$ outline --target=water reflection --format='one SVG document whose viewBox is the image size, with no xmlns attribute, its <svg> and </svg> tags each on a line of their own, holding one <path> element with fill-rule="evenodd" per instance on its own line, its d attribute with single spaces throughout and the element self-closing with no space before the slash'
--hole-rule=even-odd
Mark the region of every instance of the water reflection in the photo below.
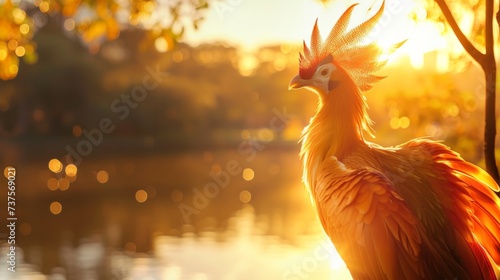
<svg viewBox="0 0 500 280">
<path fill-rule="evenodd" d="M 74 249 L 68 242 L 61 245 L 58 252 L 62 267 L 53 268 L 50 275 L 42 275 L 35 266 L 24 263 L 22 250 L 18 247 L 18 265 L 16 274 L 0 271 L 0 279 L 49 279 L 53 280 L 78 279 L 154 279 L 177 280 L 229 280 L 282 279 L 287 280 L 318 279 L 351 279 L 346 267 L 329 241 L 316 224 L 312 234 L 296 236 L 292 242 L 275 235 L 261 235 L 253 208 L 247 205 L 237 212 L 229 221 L 228 229 L 223 232 L 208 230 L 195 234 L 191 226 L 183 226 L 181 237 L 162 235 L 154 236 L 152 250 L 146 254 L 136 253 L 133 243 L 125 246 L 123 250 L 106 249 L 101 235 L 94 234 L 81 240 Z M 5 264 L 7 248 L 4 243 L 1 255 Z"/>
</svg>

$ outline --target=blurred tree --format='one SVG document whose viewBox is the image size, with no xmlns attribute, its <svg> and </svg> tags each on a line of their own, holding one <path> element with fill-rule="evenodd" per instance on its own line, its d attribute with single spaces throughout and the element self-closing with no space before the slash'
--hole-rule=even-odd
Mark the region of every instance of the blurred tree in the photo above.
<svg viewBox="0 0 500 280">
<path fill-rule="evenodd" d="M 435 0 L 442 11 L 444 16 L 462 45 L 469 55 L 480 65 L 484 72 L 485 78 L 485 95 L 486 93 L 485 112 L 484 149 L 486 169 L 489 174 L 499 183 L 499 175 L 495 157 L 496 118 L 496 64 L 495 60 L 493 30 L 494 0 L 486 0 L 483 7 L 477 7 L 482 5 L 478 2 L 472 3 L 472 9 L 475 10 L 476 29 L 478 32 L 475 37 L 476 44 L 484 45 L 484 53 L 477 49 L 469 38 L 463 33 L 445 0 Z M 455 1 L 451 4 L 455 5 L 457 1 Z M 500 17 L 497 12 L 497 19 Z"/>
<path fill-rule="evenodd" d="M 122 30 L 130 28 L 136 28 L 149 30 L 148 43 L 153 43 L 158 50 L 166 51 L 173 47 L 173 43 L 179 39 L 184 33 L 186 26 L 192 24 L 193 29 L 197 29 L 210 0 L 173 0 L 169 1 L 147 0 L 130 0 L 126 1 L 112 0 L 2 0 L 0 4 L 0 79 L 5 80 L 13 79 L 17 76 L 19 64 L 19 58 L 23 58 L 25 63 L 32 64 L 37 61 L 36 46 L 32 41 L 33 34 L 47 21 L 47 17 L 57 18 L 64 29 L 69 32 L 75 32 L 84 43 L 88 45 L 90 51 L 96 53 L 103 42 L 116 39 Z"/>
</svg>

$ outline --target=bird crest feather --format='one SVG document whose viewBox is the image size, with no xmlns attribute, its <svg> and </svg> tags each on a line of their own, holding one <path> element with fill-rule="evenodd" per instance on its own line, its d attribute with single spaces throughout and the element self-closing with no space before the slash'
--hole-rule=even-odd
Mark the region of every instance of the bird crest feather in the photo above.
<svg viewBox="0 0 500 280">
<path fill-rule="evenodd" d="M 303 43 L 304 54 L 300 54 L 299 59 L 299 74 L 304 79 L 310 79 L 313 75 L 319 63 L 328 56 L 331 55 L 337 64 L 347 72 L 360 90 L 365 91 L 371 88 L 370 84 L 384 78 L 371 74 L 380 69 L 386 62 L 381 56 L 395 51 L 404 41 L 394 45 L 390 50 L 384 50 L 375 42 L 370 39 L 370 34 L 378 24 L 384 10 L 385 0 L 378 11 L 371 18 L 351 29 L 347 29 L 351 19 L 353 10 L 357 4 L 351 5 L 341 16 L 331 30 L 326 40 L 322 40 L 316 20 L 311 36 L 310 47 L 306 45 L 305 40 Z"/>
</svg>

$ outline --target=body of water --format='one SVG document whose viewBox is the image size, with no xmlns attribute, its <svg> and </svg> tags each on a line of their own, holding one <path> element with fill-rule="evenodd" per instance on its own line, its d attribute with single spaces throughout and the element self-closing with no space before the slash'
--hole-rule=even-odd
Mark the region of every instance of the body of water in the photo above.
<svg viewBox="0 0 500 280">
<path fill-rule="evenodd" d="M 252 157 L 232 149 L 209 149 L 162 153 L 147 153 L 131 156 L 101 152 L 84 159 L 78 166 L 74 178 L 68 177 L 65 162 L 60 173 L 51 171 L 48 165 L 52 157 L 18 162 L 16 183 L 17 187 L 16 273 L 7 271 L 7 267 L 0 272 L 0 279 L 187 279 L 191 280 L 228 279 L 351 279 L 347 269 L 321 228 L 306 191 L 301 183 L 301 167 L 297 149 L 266 148 L 261 150 Z M 4 242 L 0 262 L 7 264 L 8 245 Z M 220 188 L 210 193 L 210 188 L 215 182 Z M 61 207 L 54 210 L 53 203 L 59 203 Z M 58 183 L 57 187 L 51 186 L 55 179 Z"/>
</svg>

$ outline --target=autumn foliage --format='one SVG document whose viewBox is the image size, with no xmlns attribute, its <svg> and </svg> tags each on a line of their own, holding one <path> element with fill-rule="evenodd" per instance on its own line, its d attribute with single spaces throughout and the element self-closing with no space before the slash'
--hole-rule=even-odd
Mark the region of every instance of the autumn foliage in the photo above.
<svg viewBox="0 0 500 280">
<path fill-rule="evenodd" d="M 150 34 L 148 43 L 155 43 L 157 39 L 166 51 L 171 49 L 175 41 L 183 35 L 187 22 L 196 29 L 199 23 L 203 18 L 203 12 L 208 6 L 207 1 L 170 1 L 163 3 L 153 0 L 134 0 L 126 1 L 104 0 L 35 0 L 34 2 L 5 0 L 0 6 L 0 79 L 7 80 L 15 78 L 18 72 L 20 60 L 28 64 L 37 62 L 36 45 L 32 41 L 34 34 L 46 24 L 48 17 L 56 18 L 65 30 L 70 33 L 76 33 L 80 40 L 89 47 L 90 52 L 94 53 L 98 52 L 101 44 L 105 41 L 115 40 L 124 29 L 136 28 L 148 30 Z M 183 20 L 184 16 L 190 20 Z"/>
</svg>

